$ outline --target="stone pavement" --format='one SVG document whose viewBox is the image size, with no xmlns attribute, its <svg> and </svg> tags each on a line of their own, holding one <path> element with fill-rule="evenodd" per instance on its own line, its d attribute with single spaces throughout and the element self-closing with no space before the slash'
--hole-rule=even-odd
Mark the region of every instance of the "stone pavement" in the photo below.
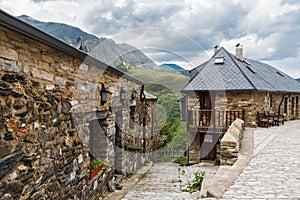
<svg viewBox="0 0 300 200">
<path fill-rule="evenodd" d="M 253 154 L 254 156 L 245 168 L 223 195 L 222 199 L 300 199 L 300 125 L 300 121 L 294 121 L 286 122 L 284 126 L 252 129 L 253 141 L 246 145 L 253 146 L 254 151 Z M 179 165 L 172 163 L 157 163 L 148 172 L 140 176 L 140 180 L 126 195 L 122 200 L 158 199 L 162 200 L 174 199 L 178 200 L 183 199 L 198 199 L 200 195 L 197 193 L 190 194 L 185 192 L 181 192 L 181 188 L 186 187 L 183 185 L 194 178 L 193 173 L 197 171 L 206 171 L 209 175 L 214 173 L 219 169 L 216 167 L 204 167 L 197 166 L 181 167 L 178 171 Z M 186 175 L 179 175 L 184 169 Z M 216 198 L 207 198 L 211 200 Z"/>
<path fill-rule="evenodd" d="M 248 165 L 231 186 L 224 194 L 222 198 L 225 199 L 300 199 L 300 130 L 300 121 L 290 121 L 283 126 L 266 129 L 260 129 L 254 132 L 254 142 L 256 149 L 262 145 L 261 151 L 254 157 L 252 159 Z M 274 139 L 270 143 L 262 144 L 269 138 Z"/>
<path fill-rule="evenodd" d="M 215 173 L 218 167 L 214 166 L 207 167 L 195 165 L 186 167 L 179 167 L 179 165 L 174 163 L 156 163 L 141 179 L 137 184 L 122 200 L 175 200 L 173 199 L 180 200 L 196 199 L 199 197 L 199 193 L 194 193 L 182 192 L 181 189 L 185 188 L 188 181 L 192 181 L 194 177 L 194 172 L 199 171 L 204 171 L 207 173 Z"/>
</svg>

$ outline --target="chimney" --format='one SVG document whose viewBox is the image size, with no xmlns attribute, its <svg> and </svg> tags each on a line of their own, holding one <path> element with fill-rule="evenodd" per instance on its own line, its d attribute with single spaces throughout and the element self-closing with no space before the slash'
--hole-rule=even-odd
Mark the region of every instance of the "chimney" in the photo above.
<svg viewBox="0 0 300 200">
<path fill-rule="evenodd" d="M 240 60 L 241 61 L 243 61 L 243 44 L 242 46 L 239 42 L 236 46 L 236 58 Z"/>
<path fill-rule="evenodd" d="M 214 54 L 216 54 L 220 47 L 217 45 L 214 47 Z"/>
</svg>

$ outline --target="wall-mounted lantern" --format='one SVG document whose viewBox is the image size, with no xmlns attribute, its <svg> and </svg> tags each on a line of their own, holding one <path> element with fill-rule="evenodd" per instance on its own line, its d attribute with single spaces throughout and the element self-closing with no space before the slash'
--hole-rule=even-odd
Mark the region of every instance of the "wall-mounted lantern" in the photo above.
<svg viewBox="0 0 300 200">
<path fill-rule="evenodd" d="M 126 91 L 122 88 L 121 87 L 120 94 L 120 99 L 123 103 L 127 98 L 127 94 Z"/>
<path fill-rule="evenodd" d="M 140 96 L 140 97 L 143 102 L 146 98 L 144 87 L 144 85 L 142 85 Z"/>
<path fill-rule="evenodd" d="M 134 100 L 136 99 L 137 90 L 136 92 L 135 87 L 132 91 L 131 99 Z"/>
<path fill-rule="evenodd" d="M 104 86 L 104 85 L 103 83 L 100 91 L 101 103 L 101 105 L 104 105 L 108 100 L 110 94 L 111 94 Z"/>
</svg>

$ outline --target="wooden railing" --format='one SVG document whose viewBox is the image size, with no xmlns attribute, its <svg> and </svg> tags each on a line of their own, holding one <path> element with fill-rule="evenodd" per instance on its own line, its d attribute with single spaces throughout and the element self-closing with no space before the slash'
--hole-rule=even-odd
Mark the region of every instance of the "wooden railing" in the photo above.
<svg viewBox="0 0 300 200">
<path fill-rule="evenodd" d="M 235 119 L 239 118 L 243 120 L 245 120 L 245 114 L 244 110 L 188 110 L 188 123 L 190 127 L 208 127 L 208 126 L 212 128 L 228 128 L 232 123 Z"/>
<path fill-rule="evenodd" d="M 184 155 L 184 150 L 159 150 L 156 152 L 157 158 L 177 158 Z"/>
</svg>

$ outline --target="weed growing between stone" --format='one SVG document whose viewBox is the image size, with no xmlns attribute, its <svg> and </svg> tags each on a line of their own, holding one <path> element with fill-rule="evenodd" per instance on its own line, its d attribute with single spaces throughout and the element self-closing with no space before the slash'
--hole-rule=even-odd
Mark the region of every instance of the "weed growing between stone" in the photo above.
<svg viewBox="0 0 300 200">
<path fill-rule="evenodd" d="M 182 184 L 181 175 L 185 175 L 185 170 L 182 170 L 181 167 L 178 167 L 178 181 L 180 184 L 180 190 L 182 190 Z"/>
<path fill-rule="evenodd" d="M 182 192 L 189 192 L 191 193 L 196 192 L 201 190 L 201 188 L 204 177 L 207 174 L 203 171 L 198 171 L 194 173 L 195 176 L 193 180 L 192 179 L 192 183 L 190 182 L 187 183 L 187 188 L 181 189 Z"/>
</svg>

